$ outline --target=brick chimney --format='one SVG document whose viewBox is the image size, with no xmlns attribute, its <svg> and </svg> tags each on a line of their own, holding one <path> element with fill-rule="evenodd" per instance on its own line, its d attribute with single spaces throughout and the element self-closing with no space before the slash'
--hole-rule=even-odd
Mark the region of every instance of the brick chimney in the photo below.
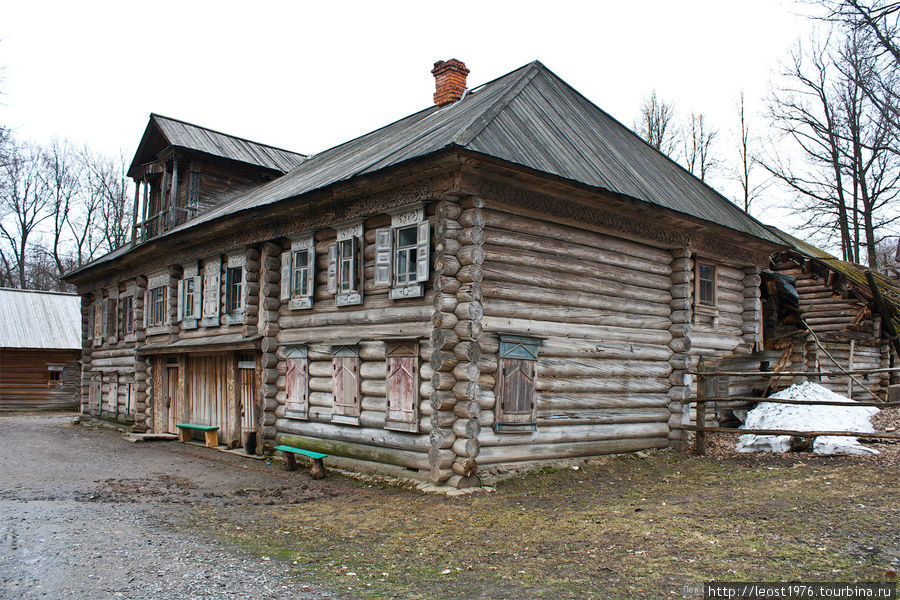
<svg viewBox="0 0 900 600">
<path fill-rule="evenodd" d="M 460 100 L 466 88 L 466 79 L 469 72 L 464 63 L 456 59 L 451 59 L 447 61 L 439 61 L 435 63 L 432 72 L 435 78 L 436 89 L 434 95 L 434 104 L 441 106 Z"/>
</svg>

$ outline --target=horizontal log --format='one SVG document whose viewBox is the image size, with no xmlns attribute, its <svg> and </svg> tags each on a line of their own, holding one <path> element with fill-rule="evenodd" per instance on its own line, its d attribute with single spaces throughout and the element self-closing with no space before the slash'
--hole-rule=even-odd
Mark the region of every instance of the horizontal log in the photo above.
<svg viewBox="0 0 900 600">
<path fill-rule="evenodd" d="M 598 424 L 631 423 L 663 423 L 667 422 L 669 414 L 668 408 L 652 408 L 643 410 L 625 409 L 608 409 L 557 411 L 537 411 L 537 421 L 539 429 L 551 426 L 585 425 Z"/>
<path fill-rule="evenodd" d="M 607 409 L 626 409 L 631 408 L 638 409 L 667 407 L 670 401 L 669 395 L 665 393 L 652 393 L 640 394 L 626 393 L 610 394 L 580 393 L 558 394 L 539 393 L 537 399 L 537 407 L 539 411 L 561 411 Z"/>
<path fill-rule="evenodd" d="M 602 250 L 613 251 L 628 256 L 641 257 L 653 262 L 668 264 L 671 260 L 671 255 L 668 251 L 608 235 L 576 229 L 572 227 L 554 223 L 541 219 L 537 219 L 495 210 L 485 210 L 485 227 L 511 232 L 516 235 L 524 234 L 543 239 L 558 240 Z"/>
<path fill-rule="evenodd" d="M 595 338 L 605 341 L 618 341 L 666 345 L 671 341 L 672 337 L 668 330 L 641 330 L 618 327 L 574 324 L 492 316 L 484 316 L 483 321 L 484 328 L 488 331 L 515 333 L 526 335 L 571 337 L 581 339 Z"/>
<path fill-rule="evenodd" d="M 428 315 L 421 322 L 413 323 L 381 323 L 373 325 L 339 326 L 281 330 L 277 337 L 280 344 L 293 344 L 309 342 L 325 342 L 336 339 L 357 338 L 369 339 L 383 337 L 407 336 L 413 338 L 426 338 L 430 333 L 430 309 Z"/>
<path fill-rule="evenodd" d="M 538 377 L 536 381 L 536 389 L 542 392 L 566 393 L 575 392 L 600 394 L 614 392 L 641 393 L 664 393 L 669 387 L 669 381 L 664 378 L 637 378 L 619 379 L 597 378 L 553 379 Z"/>
<path fill-rule="evenodd" d="M 416 469 L 429 469 L 431 466 L 428 455 L 422 453 L 376 446 L 344 441 L 324 439 L 287 433 L 277 433 L 276 438 L 277 443 L 300 447 L 332 455 Z M 441 468 L 449 468 L 456 456 L 451 450 L 442 450 L 438 455 L 440 459 L 439 464 Z"/>
<path fill-rule="evenodd" d="M 630 285 L 625 282 L 595 278 L 563 272 L 554 272 L 543 269 L 536 269 L 534 265 L 526 266 L 486 262 L 482 268 L 485 280 L 489 282 L 502 282 L 519 283 L 552 290 L 561 290 L 600 294 L 610 296 L 617 296 L 624 299 L 646 301 L 667 304 L 672 300 L 672 294 L 668 283 L 666 288 L 652 288 Z"/>
<path fill-rule="evenodd" d="M 362 427 L 287 419 L 280 419 L 275 423 L 279 433 L 312 437 L 340 442 L 348 442 L 386 448 L 400 449 L 414 452 L 427 453 L 431 446 L 429 436 L 425 435 Z"/>
<path fill-rule="evenodd" d="M 591 308 L 571 307 L 567 305 L 551 304 L 536 304 L 529 302 L 525 302 L 488 298 L 484 305 L 484 315 L 540 320 L 545 321 L 561 321 L 574 324 L 579 323 L 594 325 L 609 325 L 627 328 L 631 327 L 639 329 L 667 329 L 672 325 L 668 315 L 664 316 L 642 315 L 626 313 L 614 310 L 600 310 Z"/>
<path fill-rule="evenodd" d="M 361 325 L 426 321 L 431 318 L 432 306 L 420 305 L 422 306 L 396 306 L 381 308 L 354 310 L 344 310 L 337 312 L 313 313 L 306 314 L 300 313 L 283 316 L 279 319 L 279 324 L 282 329 L 309 328 L 332 326 Z"/>
<path fill-rule="evenodd" d="M 668 377 L 672 369 L 667 362 L 661 362 L 639 360 L 629 361 L 580 358 L 560 358 L 541 356 L 537 363 L 537 377 L 568 378 L 593 377 L 626 378 Z"/>
<path fill-rule="evenodd" d="M 608 295 L 567 291 L 565 295 L 565 305 L 570 307 L 593 308 L 604 310 L 614 310 L 623 313 L 667 317 L 670 311 L 670 307 L 663 303 L 634 300 L 623 302 L 621 297 L 614 295 Z M 513 300 L 551 305 L 560 303 L 560 294 L 559 290 L 542 288 L 527 284 L 513 283 L 509 282 L 499 283 L 492 281 L 486 281 L 481 284 L 483 294 L 490 299 Z M 689 300 L 685 299 L 688 309 L 691 305 Z"/>
<path fill-rule="evenodd" d="M 539 351 L 539 357 L 614 359 L 666 361 L 671 353 L 667 347 L 663 345 L 643 344 L 631 342 L 618 342 L 558 337 L 550 336 L 542 341 Z M 481 339 L 483 347 L 487 342 L 487 337 Z M 498 346 L 493 346 L 491 351 L 497 353 Z"/>
<path fill-rule="evenodd" d="M 487 447 L 482 445 L 477 461 L 480 466 L 510 462 L 583 457 L 614 453 L 623 453 L 654 448 L 662 448 L 668 446 L 668 438 L 664 436 L 643 438 L 599 440 L 588 442 L 532 444 L 523 444 Z"/>
<path fill-rule="evenodd" d="M 618 440 L 640 438 L 667 437 L 669 429 L 667 424 L 663 418 L 662 422 L 650 423 L 612 423 L 588 425 L 572 425 L 564 427 L 554 427 L 538 428 L 536 432 L 522 433 L 498 433 L 490 429 L 483 429 L 479 435 L 478 440 L 482 448 L 498 446 L 543 444 L 581 442 L 589 442 L 601 440 Z"/>
</svg>

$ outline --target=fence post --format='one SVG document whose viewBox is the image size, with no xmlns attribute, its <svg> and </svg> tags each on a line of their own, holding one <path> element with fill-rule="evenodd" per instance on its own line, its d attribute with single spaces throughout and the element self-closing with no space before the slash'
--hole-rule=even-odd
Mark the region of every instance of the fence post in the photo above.
<svg viewBox="0 0 900 600">
<path fill-rule="evenodd" d="M 696 408 L 696 424 L 698 428 L 705 427 L 706 398 L 707 394 L 706 386 L 707 382 L 705 374 L 706 369 L 702 356 L 697 367 L 698 374 L 697 379 Z M 694 451 L 695 455 L 700 456 L 705 455 L 706 449 L 706 431 L 696 430 Z"/>
</svg>

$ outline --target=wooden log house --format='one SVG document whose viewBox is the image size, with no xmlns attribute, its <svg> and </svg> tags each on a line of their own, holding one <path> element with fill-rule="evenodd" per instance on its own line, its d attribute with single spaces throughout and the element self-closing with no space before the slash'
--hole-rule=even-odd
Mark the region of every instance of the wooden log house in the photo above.
<svg viewBox="0 0 900 600">
<path fill-rule="evenodd" d="M 79 362 L 81 353 L 80 298 L 73 294 L 15 289 L 0 289 L 0 411 L 37 410 L 74 410 L 79 406 L 81 369 Z"/>
<path fill-rule="evenodd" d="M 897 348 L 892 348 L 891 333 L 900 329 L 900 287 L 888 277 L 876 272 L 872 273 L 881 303 L 881 307 L 866 276 L 866 267 L 841 260 L 772 226 L 771 231 L 787 243 L 789 248 L 773 255 L 770 267 L 763 275 L 764 330 L 767 347 L 779 353 L 778 370 L 791 371 L 827 371 L 881 369 L 895 366 L 900 343 L 894 342 Z M 823 378 L 817 382 L 837 393 L 863 401 L 871 401 L 873 392 L 883 399 L 892 380 L 886 372 L 876 376 L 866 377 L 835 376 Z M 792 383 L 796 380 L 779 381 L 779 388 Z"/>
<path fill-rule="evenodd" d="M 185 123 L 180 141 L 167 134 L 161 117 L 153 115 L 130 172 L 141 185 L 134 243 L 67 275 L 83 297 L 86 406 L 94 411 L 109 377 L 133 378 L 136 397 L 135 429 L 172 432 L 176 421 L 218 425 L 223 442 L 240 446 L 255 431 L 260 449 L 284 444 L 329 454 L 332 464 L 462 486 L 528 461 L 582 457 L 664 447 L 681 440 L 671 424 L 683 422 L 692 379 L 685 372 L 702 354 L 711 359 L 749 353 L 761 343 L 760 271 L 783 242 L 720 195 L 640 139 L 536 61 L 475 89 L 466 89 L 467 68 L 456 59 L 436 63 L 434 105 L 373 132 L 310 157 L 281 153 L 298 164 L 267 163 L 255 154 L 260 146 L 244 140 L 240 157 L 233 153 L 234 138 L 220 134 L 206 147 L 195 142 L 212 133 Z M 183 163 L 199 152 L 229 182 L 231 170 L 274 177 L 269 182 L 239 181 L 245 189 L 205 191 L 205 181 L 185 184 Z M 192 207 L 191 193 L 207 199 L 208 207 L 178 213 L 180 206 Z"/>
</svg>

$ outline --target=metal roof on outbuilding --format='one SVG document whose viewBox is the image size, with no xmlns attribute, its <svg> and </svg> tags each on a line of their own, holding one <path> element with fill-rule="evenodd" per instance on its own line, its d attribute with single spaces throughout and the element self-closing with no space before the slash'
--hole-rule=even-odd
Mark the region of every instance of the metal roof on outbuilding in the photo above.
<svg viewBox="0 0 900 600">
<path fill-rule="evenodd" d="M 82 349 L 81 332 L 81 299 L 79 295 L 54 292 L 0 288 L 0 348 L 47 349 L 65 349 L 78 350 Z"/>
</svg>

